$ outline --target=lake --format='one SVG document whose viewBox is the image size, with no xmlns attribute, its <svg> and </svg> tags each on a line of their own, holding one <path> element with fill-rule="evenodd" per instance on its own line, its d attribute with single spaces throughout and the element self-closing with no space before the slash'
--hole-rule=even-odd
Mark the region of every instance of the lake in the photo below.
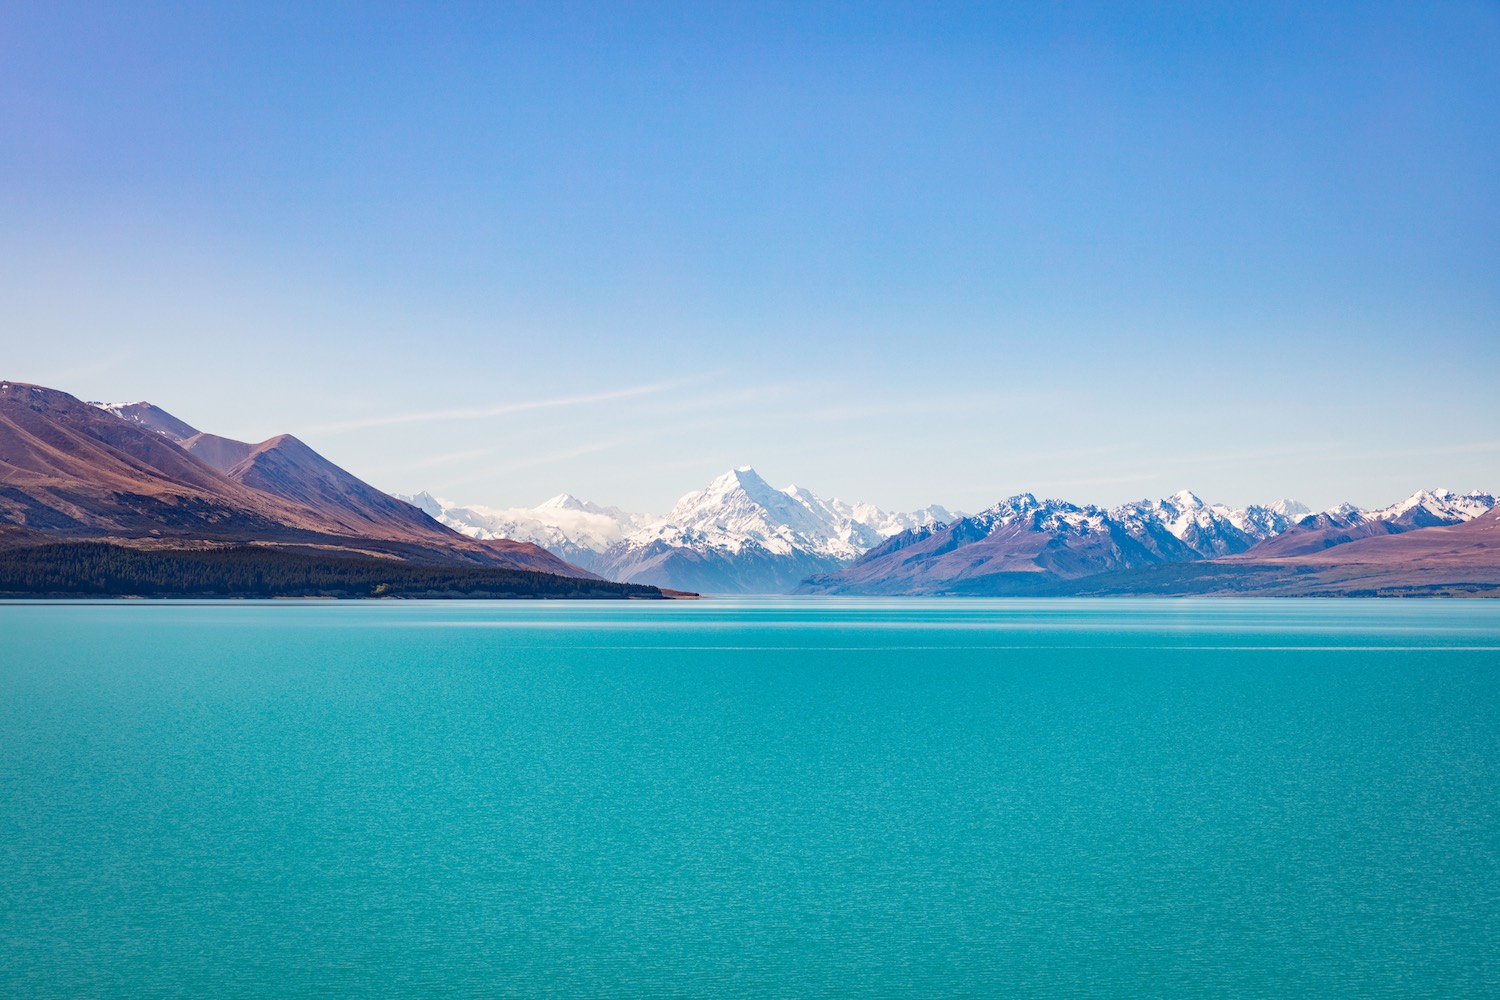
<svg viewBox="0 0 1500 1000">
<path fill-rule="evenodd" d="M 11 996 L 725 996 L 964 995 L 1262 997 L 1500 995 L 1500 601 L 785 600 L 677 602 L 141 602 L 0 604 L 0 994 Z"/>
</svg>

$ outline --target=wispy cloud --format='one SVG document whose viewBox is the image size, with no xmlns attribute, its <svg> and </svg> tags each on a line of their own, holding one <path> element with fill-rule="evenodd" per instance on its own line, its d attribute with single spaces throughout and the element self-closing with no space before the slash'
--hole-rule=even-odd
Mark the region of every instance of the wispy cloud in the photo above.
<svg viewBox="0 0 1500 1000">
<path fill-rule="evenodd" d="M 495 453 L 495 448 L 481 448 L 477 449 L 448 453 L 431 457 L 409 464 L 412 469 L 428 469 L 484 457 Z"/>
<path fill-rule="evenodd" d="M 695 396 L 677 398 L 669 401 L 653 402 L 651 409 L 653 413 L 664 414 L 690 413 L 697 420 L 731 412 L 738 407 L 753 407 L 782 400 L 807 387 L 807 383 L 784 382 L 744 386 Z M 734 419 L 741 419 L 737 414 Z"/>
<path fill-rule="evenodd" d="M 805 419 L 821 421 L 854 421 L 893 416 L 910 416 L 955 415 L 1065 405 L 1073 396 L 1065 393 L 1007 392 L 998 390 L 994 393 L 949 395 L 939 397 L 882 399 L 877 401 L 825 406 L 806 412 Z"/>
<path fill-rule="evenodd" d="M 491 481 L 493 476 L 562 463 L 622 446 L 627 439 L 617 438 L 583 445 L 568 449 L 539 454 L 498 465 L 487 465 L 482 473 L 444 481 L 446 488 L 465 486 L 472 483 Z"/>
<path fill-rule="evenodd" d="M 1132 474 L 1128 475 L 1104 476 L 1063 479 L 1043 479 L 1030 492 L 1042 492 L 1062 488 L 1072 488 L 1094 486 L 1112 486 L 1149 481 L 1154 477 L 1147 474 Z"/>
<path fill-rule="evenodd" d="M 1500 441 L 1477 441 L 1479 442 L 1454 443 L 1443 445 L 1425 445 L 1421 447 L 1363 452 L 1362 456 L 1381 458 L 1458 454 L 1476 454 L 1500 450 Z"/>
<path fill-rule="evenodd" d="M 544 409 L 578 407 L 647 396 L 699 382 L 710 377 L 710 373 L 673 380 L 639 385 L 601 392 L 519 401 L 483 406 L 393 414 L 338 422 L 307 428 L 307 433 L 334 433 L 419 423 L 475 420 Z"/>
<path fill-rule="evenodd" d="M 620 439 L 601 441 L 564 450 L 534 456 L 505 464 L 492 471 L 511 472 L 529 468 L 540 467 L 563 462 L 608 450 L 622 445 L 624 441 Z"/>
</svg>

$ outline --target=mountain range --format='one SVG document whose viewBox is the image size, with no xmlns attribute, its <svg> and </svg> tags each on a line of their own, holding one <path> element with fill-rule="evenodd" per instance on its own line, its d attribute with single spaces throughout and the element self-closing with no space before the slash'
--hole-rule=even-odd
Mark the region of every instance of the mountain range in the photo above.
<svg viewBox="0 0 1500 1000">
<path fill-rule="evenodd" d="M 1104 508 L 1019 493 L 971 516 L 934 506 L 900 513 L 824 497 L 801 486 L 773 487 L 748 465 L 726 472 L 661 515 L 631 512 L 561 494 L 533 508 L 462 506 L 422 493 L 402 498 L 381 492 L 285 433 L 254 444 L 203 432 L 151 403 L 86 403 L 62 391 L 0 381 L 0 553 L 72 544 L 72 550 L 8 562 L 41 579 L 62 579 L 84 543 L 148 552 L 234 553 L 240 582 L 316 575 L 321 593 L 342 579 L 389 590 L 404 565 L 405 593 L 499 594 L 518 583 L 505 573 L 645 585 L 644 595 L 665 589 L 727 594 L 1013 595 L 1159 593 L 1347 594 L 1500 592 L 1500 550 L 1495 549 L 1496 498 L 1490 493 L 1423 490 L 1384 508 L 1365 511 L 1347 504 L 1316 513 L 1291 499 L 1239 508 L 1206 502 L 1191 491 Z M 139 554 L 129 561 L 136 579 L 205 572 L 228 555 L 145 564 Z M 90 549 L 97 585 L 117 557 Z M 582 590 L 533 581 L 525 586 L 560 595 Z M 410 572 L 412 566 L 448 568 L 448 576 Z M 318 560 L 346 560 L 331 577 Z M 490 574 L 459 581 L 462 566 Z"/>
<path fill-rule="evenodd" d="M 952 524 L 898 535 L 842 570 L 806 581 L 798 592 L 827 594 L 986 595 L 1081 592 L 1090 585 L 1076 582 L 1106 575 L 1115 581 L 1154 567 L 1210 562 L 1240 572 L 1256 566 L 1258 580 L 1287 557 L 1318 557 L 1302 564 L 1284 564 L 1287 573 L 1337 563 L 1352 555 L 1347 550 L 1331 555 L 1329 550 L 1357 539 L 1462 524 L 1490 511 L 1496 504 L 1492 494 L 1422 490 L 1402 502 L 1368 513 L 1346 506 L 1316 515 L 1292 500 L 1237 510 L 1210 504 L 1185 491 L 1163 501 L 1140 501 L 1109 510 L 1020 494 Z"/>
<path fill-rule="evenodd" d="M 310 556 L 385 560 L 389 564 L 462 567 L 596 580 L 595 576 L 528 542 L 505 539 L 479 540 L 451 530 L 413 506 L 381 492 L 326 459 L 290 434 L 253 444 L 204 433 L 150 403 L 89 404 L 61 391 L 17 382 L 0 382 L 0 543 L 9 548 L 67 542 L 99 542 L 157 551 L 253 546 Z"/>
<path fill-rule="evenodd" d="M 759 594 L 791 592 L 807 577 L 839 570 L 892 535 L 953 520 L 956 515 L 937 505 L 910 512 L 892 514 L 870 504 L 828 499 L 796 485 L 777 490 L 748 465 L 725 473 L 698 491 L 686 495 L 664 516 L 626 512 L 562 494 L 534 508 L 502 509 L 446 504 L 425 493 L 405 498 L 450 527 L 478 538 L 525 538 L 609 579 L 697 592 Z"/>
<path fill-rule="evenodd" d="M 1177 572 L 1173 586 L 1188 592 L 1239 591 L 1250 584 L 1265 588 L 1279 574 L 1294 573 L 1321 580 L 1312 569 L 1363 556 L 1363 548 L 1329 554 L 1329 549 L 1363 539 L 1462 524 L 1491 511 L 1497 500 L 1489 493 L 1423 489 L 1397 503 L 1369 512 L 1346 504 L 1317 514 L 1293 499 L 1239 508 L 1204 501 L 1188 490 L 1160 500 L 1144 499 L 1109 509 L 1020 493 L 970 517 L 935 506 L 893 515 L 873 506 L 825 499 L 802 487 L 773 488 L 749 466 L 723 474 L 661 516 L 624 512 L 564 494 L 534 508 L 461 507 L 421 494 L 411 499 L 445 524 L 482 538 L 502 534 L 534 541 L 608 578 L 711 593 L 783 593 L 865 595 L 993 595 L 1082 592 L 1094 584 L 1129 590 L 1131 575 L 1156 571 L 1151 587 L 1167 587 L 1159 567 L 1213 564 L 1217 571 Z M 1461 582 L 1487 586 L 1481 558 Z M 1329 593 L 1350 585 L 1336 574 Z M 1314 555 L 1314 563 L 1288 563 L 1291 558 Z"/>
</svg>

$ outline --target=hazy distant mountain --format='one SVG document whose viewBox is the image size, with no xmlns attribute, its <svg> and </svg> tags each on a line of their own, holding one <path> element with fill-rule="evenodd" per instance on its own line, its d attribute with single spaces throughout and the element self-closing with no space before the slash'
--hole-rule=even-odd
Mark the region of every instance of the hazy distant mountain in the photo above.
<svg viewBox="0 0 1500 1000">
<path fill-rule="evenodd" d="M 476 539 L 512 539 L 536 544 L 575 565 L 595 572 L 602 553 L 623 540 L 630 532 L 659 519 L 656 515 L 627 512 L 581 500 L 567 493 L 561 494 L 531 508 L 495 508 L 475 505 L 463 506 L 439 500 L 427 492 L 400 498 L 416 506 L 448 527 Z"/>
<path fill-rule="evenodd" d="M 625 512 L 563 494 L 535 508 L 498 508 L 453 505 L 423 493 L 406 498 L 447 525 L 474 537 L 524 538 L 609 579 L 651 583 L 676 589 L 718 593 L 786 593 L 809 575 L 840 568 L 892 534 L 953 519 L 955 515 L 937 506 L 910 513 L 889 513 L 869 504 L 827 499 L 796 485 L 778 491 L 748 466 L 723 474 L 701 490 L 683 497 L 667 516 Z"/>
<path fill-rule="evenodd" d="M 287 435 L 254 446 L 204 435 L 149 402 L 93 406 L 61 391 L 20 383 L 0 382 L 0 520 L 8 544 L 64 539 L 111 539 L 165 546 L 210 543 L 247 543 L 382 555 L 431 562 L 454 561 L 576 575 L 580 572 L 538 547 L 513 542 L 479 542 L 450 531 L 421 512 L 370 487 Z M 215 466 L 238 455 L 240 459 L 227 469 Z"/>
</svg>

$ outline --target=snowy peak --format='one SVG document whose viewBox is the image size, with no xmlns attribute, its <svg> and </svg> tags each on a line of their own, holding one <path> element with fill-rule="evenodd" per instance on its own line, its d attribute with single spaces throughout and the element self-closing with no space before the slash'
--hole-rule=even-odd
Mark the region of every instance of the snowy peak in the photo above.
<svg viewBox="0 0 1500 1000">
<path fill-rule="evenodd" d="M 94 401 L 89 404 L 122 419 L 168 438 L 179 443 L 198 434 L 197 430 L 164 410 L 146 401 L 107 403 Z"/>
<path fill-rule="evenodd" d="M 440 519 L 445 505 L 429 493 L 425 491 L 411 496 L 399 497 L 435 519 Z"/>
<path fill-rule="evenodd" d="M 1145 499 L 1110 511 L 1112 519 L 1138 526 L 1154 521 L 1200 556 L 1216 556 L 1242 551 L 1257 542 L 1286 530 L 1308 511 L 1304 505 L 1294 500 L 1282 500 L 1272 504 L 1236 508 L 1206 501 L 1192 491 L 1182 490 L 1160 501 Z"/>
<path fill-rule="evenodd" d="M 585 510 L 592 506 L 568 493 L 562 493 L 543 502 L 533 509 L 540 510 Z"/>
<path fill-rule="evenodd" d="M 779 555 L 799 550 L 818 551 L 826 550 L 837 521 L 831 510 L 809 491 L 791 493 L 775 489 L 748 465 L 719 475 L 702 490 L 683 496 L 663 521 L 634 534 L 629 541 L 640 546 L 660 541 L 670 545 L 737 552 L 748 546 L 756 546 Z"/>
<path fill-rule="evenodd" d="M 996 522 L 1007 523 L 1039 509 L 1041 505 L 1033 494 L 1021 493 L 1000 501 L 980 513 L 977 517 Z"/>
<path fill-rule="evenodd" d="M 848 503 L 836 498 L 828 499 L 795 484 L 778 490 L 747 465 L 719 475 L 705 489 L 684 496 L 662 522 L 631 535 L 630 542 L 642 546 L 657 542 L 697 549 L 739 552 L 750 546 L 783 555 L 796 552 L 849 561 L 901 531 L 933 522 L 940 507 L 907 514 L 891 514 L 869 503 Z"/>
<path fill-rule="evenodd" d="M 764 506 L 777 506 L 785 495 L 773 487 L 750 466 L 743 466 L 722 474 L 713 480 L 702 490 L 685 495 L 674 508 L 672 517 L 714 505 L 740 501 L 760 504 Z"/>
<path fill-rule="evenodd" d="M 1346 502 L 1325 510 L 1314 518 L 1302 517 L 1302 525 L 1308 526 L 1315 522 L 1346 526 L 1367 522 L 1385 522 L 1399 529 L 1458 524 L 1483 515 L 1496 506 L 1497 500 L 1495 495 L 1478 491 L 1462 494 L 1442 488 L 1417 490 L 1409 497 L 1383 508 L 1366 510 Z"/>
<path fill-rule="evenodd" d="M 1286 498 L 1268 505 L 1266 509 L 1277 515 L 1290 521 L 1295 521 L 1310 514 L 1311 510 L 1305 504 L 1292 499 Z"/>
<path fill-rule="evenodd" d="M 1282 501 L 1280 507 L 1256 506 L 1239 509 L 1207 502 L 1191 491 L 1184 490 L 1162 500 L 1142 499 L 1110 510 L 1054 499 L 1038 500 L 1034 494 L 1022 493 L 1003 500 L 969 520 L 976 528 L 987 534 L 1021 531 L 1059 537 L 1111 539 L 1110 546 L 1136 546 L 1163 559 L 1208 558 L 1244 551 L 1257 542 L 1287 529 L 1295 522 L 1289 512 L 1306 509 L 1294 501 Z"/>
<path fill-rule="evenodd" d="M 623 543 L 607 554 L 606 574 L 620 580 L 653 582 L 678 588 L 725 592 L 786 593 L 809 575 L 833 571 L 901 532 L 953 518 L 945 508 L 931 507 L 912 513 L 888 513 L 872 504 L 844 502 L 795 485 L 777 490 L 750 466 L 742 466 L 716 477 L 705 488 L 683 496 L 666 517 L 629 534 Z"/>
<path fill-rule="evenodd" d="M 532 508 L 498 508 L 457 505 L 424 493 L 403 497 L 448 526 L 476 538 L 506 538 L 534 542 L 572 563 L 616 579 L 643 580 L 681 588 L 722 592 L 787 592 L 809 574 L 834 570 L 895 535 L 911 529 L 944 525 L 961 516 L 935 505 L 908 513 L 889 513 L 872 504 L 826 499 L 803 487 L 775 488 L 750 466 L 740 466 L 716 477 L 703 488 L 682 497 L 667 516 L 628 513 L 562 493 Z"/>
<path fill-rule="evenodd" d="M 1384 508 L 1369 512 L 1365 516 L 1371 519 L 1383 521 L 1405 528 L 1412 528 L 1459 524 L 1484 514 L 1496 506 L 1496 496 L 1476 491 L 1466 494 L 1459 494 L 1446 489 L 1422 489 L 1403 500 Z"/>
</svg>

